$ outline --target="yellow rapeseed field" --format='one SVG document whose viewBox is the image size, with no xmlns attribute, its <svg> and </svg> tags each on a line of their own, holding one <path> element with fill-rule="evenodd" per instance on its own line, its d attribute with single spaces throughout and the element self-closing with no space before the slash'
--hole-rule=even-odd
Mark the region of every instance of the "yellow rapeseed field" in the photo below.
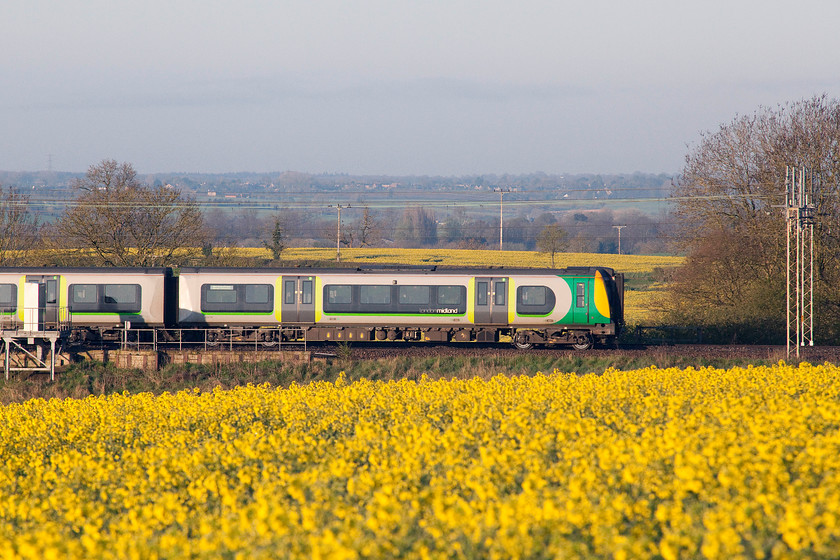
<svg viewBox="0 0 840 560">
<path fill-rule="evenodd" d="M 341 248 L 341 260 L 345 262 L 370 263 L 382 264 L 391 263 L 412 265 L 469 266 L 495 266 L 536 268 L 534 267 L 550 267 L 550 255 L 532 251 L 506 251 L 451 249 L 354 248 Z M 590 253 L 557 253 L 555 257 L 555 266 L 559 268 L 577 266 L 606 266 L 625 273 L 646 273 L 657 267 L 672 267 L 682 265 L 684 257 L 668 256 L 627 255 Z M 336 248 L 286 248 L 281 255 L 284 260 L 316 260 L 325 261 L 336 260 Z M 269 258 L 268 250 L 255 248 L 244 248 L 234 250 L 239 256 Z"/>
<path fill-rule="evenodd" d="M 649 369 L 577 376 L 561 373 L 487 379 L 317 383 L 281 389 L 260 385 L 202 393 L 118 395 L 77 400 L 35 400 L 0 408 L 0 558 L 704 558 L 791 558 L 836 556 L 840 542 L 840 367 L 783 365 L 729 369 Z"/>
</svg>

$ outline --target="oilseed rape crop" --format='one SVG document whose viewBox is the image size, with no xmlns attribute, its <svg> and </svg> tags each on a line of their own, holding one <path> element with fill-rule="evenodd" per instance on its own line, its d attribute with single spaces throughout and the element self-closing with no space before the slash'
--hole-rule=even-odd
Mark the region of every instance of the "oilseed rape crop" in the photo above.
<svg viewBox="0 0 840 560">
<path fill-rule="evenodd" d="M 248 386 L 229 391 L 120 395 L 73 400 L 33 400 L 0 408 L 0 558 L 736 558 L 792 558 L 836 556 L 840 542 L 840 367 L 780 364 L 773 367 L 635 370 L 578 375 L 560 373 L 483 379 L 322 382 L 286 388 Z"/>
<path fill-rule="evenodd" d="M 341 248 L 341 261 L 374 264 L 397 264 L 434 266 L 495 267 L 550 268 L 551 259 L 549 254 L 532 251 L 515 251 L 443 249 L 363 248 Z M 679 267 L 685 261 L 683 256 L 624 255 L 597 253 L 556 253 L 554 265 L 558 268 L 581 266 L 606 266 L 625 273 L 646 273 L 658 268 Z M 281 255 L 286 260 L 335 260 L 336 248 L 286 248 Z M 247 257 L 269 257 L 267 249 L 233 249 L 234 254 Z"/>
</svg>

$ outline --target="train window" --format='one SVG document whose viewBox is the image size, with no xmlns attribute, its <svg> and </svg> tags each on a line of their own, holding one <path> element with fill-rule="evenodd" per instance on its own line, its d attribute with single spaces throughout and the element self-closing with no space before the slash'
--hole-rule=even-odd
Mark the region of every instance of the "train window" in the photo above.
<svg viewBox="0 0 840 560">
<path fill-rule="evenodd" d="M 0 311 L 13 312 L 17 310 L 17 285 L 13 284 L 0 284 Z"/>
<path fill-rule="evenodd" d="M 360 303 L 364 304 L 383 305 L 390 304 L 391 300 L 391 286 L 387 285 L 362 285 L 360 288 Z"/>
<path fill-rule="evenodd" d="M 331 304 L 348 304 L 352 303 L 352 286 L 348 285 L 331 285 L 327 287 L 327 301 Z"/>
<path fill-rule="evenodd" d="M 284 303 L 290 305 L 294 305 L 296 302 L 295 296 L 296 286 L 295 287 L 296 282 L 293 280 L 284 281 Z"/>
<path fill-rule="evenodd" d="M 78 284 L 72 286 L 70 301 L 72 303 L 97 303 L 97 286 L 92 284 Z"/>
<path fill-rule="evenodd" d="M 463 301 L 463 294 L 465 290 L 462 286 L 437 286 L 437 303 L 441 305 L 460 305 Z"/>
<path fill-rule="evenodd" d="M 203 284 L 201 288 L 201 312 L 228 313 L 270 313 L 274 310 L 273 293 L 273 286 L 269 284 Z"/>
<path fill-rule="evenodd" d="M 477 282 L 477 286 L 476 291 L 477 297 L 476 304 L 480 306 L 484 306 L 488 305 L 488 300 L 489 282 Z"/>
<path fill-rule="evenodd" d="M 579 281 L 576 285 L 576 307 L 581 308 L 586 307 L 586 288 L 585 283 Z"/>
<path fill-rule="evenodd" d="M 71 312 L 80 313 L 139 313 L 142 308 L 141 301 L 142 287 L 137 284 L 74 284 L 69 286 L 69 307 Z"/>
<path fill-rule="evenodd" d="M 208 285 L 201 288 L 207 288 L 205 292 L 206 294 L 204 298 L 207 303 L 236 303 L 237 299 L 237 294 L 234 285 Z"/>
<path fill-rule="evenodd" d="M 430 304 L 430 286 L 418 286 L 404 285 L 399 287 L 399 304 Z"/>
<path fill-rule="evenodd" d="M 549 288 L 545 286 L 521 286 L 517 288 L 517 313 L 524 315 L 544 315 L 550 313 L 554 308 L 556 302 L 556 298 L 553 291 Z"/>
<path fill-rule="evenodd" d="M 495 282 L 495 305 L 505 305 L 506 297 L 506 282 Z"/>
<path fill-rule="evenodd" d="M 137 303 L 138 291 L 134 285 L 104 285 L 104 303 L 120 303 L 133 304 Z"/>
<path fill-rule="evenodd" d="M 545 304 L 546 300 L 546 288 L 543 286 L 524 286 L 519 288 L 519 301 L 524 305 L 537 305 L 541 306 Z"/>
<path fill-rule="evenodd" d="M 46 303 L 51 304 L 57 303 L 58 281 L 53 279 L 54 280 L 47 280 L 46 285 Z"/>
<path fill-rule="evenodd" d="M 302 304 L 313 304 L 313 284 L 312 280 L 302 281 Z"/>
<path fill-rule="evenodd" d="M 271 294 L 270 291 L 271 285 L 245 285 L 245 303 L 264 304 L 269 302 Z"/>
</svg>

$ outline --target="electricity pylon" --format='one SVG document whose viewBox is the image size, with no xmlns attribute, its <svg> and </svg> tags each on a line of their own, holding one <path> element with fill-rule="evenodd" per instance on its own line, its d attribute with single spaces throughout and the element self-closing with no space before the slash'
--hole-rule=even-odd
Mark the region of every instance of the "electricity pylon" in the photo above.
<svg viewBox="0 0 840 560">
<path fill-rule="evenodd" d="M 788 166 L 786 170 L 787 269 L 787 357 L 791 357 L 791 345 L 795 347 L 795 356 L 799 357 L 801 347 L 814 345 L 813 334 L 813 280 L 815 207 L 813 203 L 813 177 L 804 169 Z"/>
</svg>

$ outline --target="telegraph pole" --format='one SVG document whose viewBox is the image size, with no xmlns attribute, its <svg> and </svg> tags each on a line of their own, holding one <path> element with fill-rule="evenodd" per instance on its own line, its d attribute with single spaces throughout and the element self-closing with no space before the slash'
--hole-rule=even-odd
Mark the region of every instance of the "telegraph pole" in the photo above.
<svg viewBox="0 0 840 560">
<path fill-rule="evenodd" d="M 337 252 L 336 261 L 340 263 L 340 246 L 341 242 L 340 238 L 341 222 L 341 212 L 342 208 L 349 208 L 350 205 L 343 206 L 339 204 L 334 205 L 337 209 Z M 333 205 L 329 205 L 330 207 Z"/>
<path fill-rule="evenodd" d="M 500 189 L 502 188 L 494 189 L 494 192 L 498 192 L 500 196 L 500 227 L 499 250 L 502 251 L 503 249 L 503 195 L 508 194 L 512 191 L 508 188 Z"/>
<path fill-rule="evenodd" d="M 813 324 L 813 283 L 814 239 L 813 233 L 816 216 L 816 211 L 812 201 L 814 184 L 813 176 L 804 169 L 787 166 L 785 179 L 786 191 L 787 251 L 787 357 L 791 357 L 791 345 L 796 346 L 795 356 L 799 357 L 801 347 L 814 345 Z"/>
<path fill-rule="evenodd" d="M 621 252 L 621 229 L 628 226 L 625 225 L 615 225 L 611 227 L 618 229 L 618 253 L 620 256 Z"/>
</svg>

